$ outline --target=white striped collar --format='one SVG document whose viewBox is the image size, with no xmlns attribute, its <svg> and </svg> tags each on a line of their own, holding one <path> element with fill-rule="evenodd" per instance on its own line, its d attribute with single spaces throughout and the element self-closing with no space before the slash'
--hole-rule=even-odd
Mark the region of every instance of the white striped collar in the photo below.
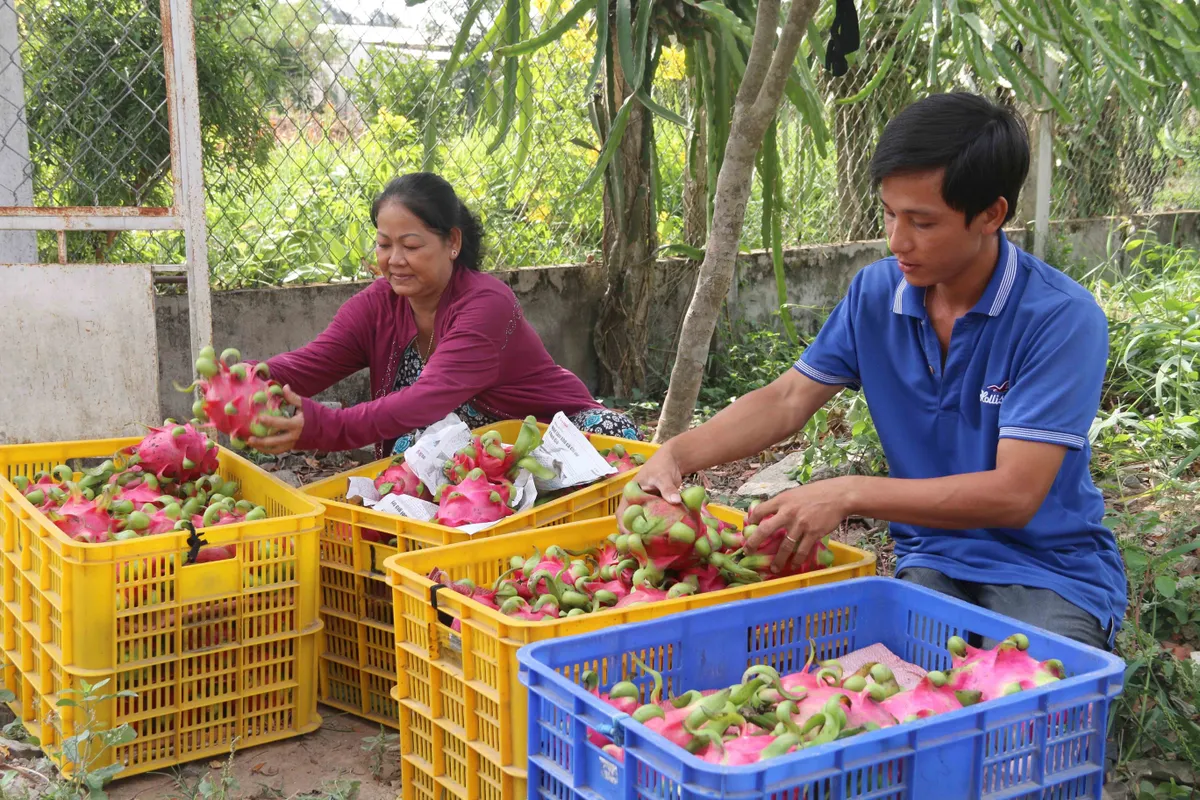
<svg viewBox="0 0 1200 800">
<path fill-rule="evenodd" d="M 1000 245 L 997 265 L 980 299 L 969 313 L 982 313 L 992 317 L 1000 316 L 1011 294 L 1018 272 L 1018 248 L 1010 242 L 1002 231 L 998 233 Z M 925 318 L 926 314 L 924 306 L 925 288 L 911 286 L 902 276 L 893 292 L 892 305 L 893 313 Z"/>
</svg>

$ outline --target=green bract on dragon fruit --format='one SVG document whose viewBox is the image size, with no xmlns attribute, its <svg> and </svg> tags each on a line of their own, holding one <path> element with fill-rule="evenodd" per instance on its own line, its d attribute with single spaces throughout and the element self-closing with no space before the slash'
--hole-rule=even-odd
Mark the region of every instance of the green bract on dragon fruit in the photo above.
<svg viewBox="0 0 1200 800">
<path fill-rule="evenodd" d="M 189 524 L 197 528 L 266 519 L 266 509 L 239 497 L 240 486 L 219 476 L 218 446 L 193 424 L 167 420 L 163 426 L 151 428 L 145 437 L 96 466 L 78 473 L 65 463 L 30 476 L 16 475 L 11 481 L 24 497 L 70 538 L 80 543 L 99 544 L 185 530 Z"/>
<path fill-rule="evenodd" d="M 947 672 L 929 672 L 914 687 L 902 690 L 888 666 L 871 662 L 847 676 L 836 659 L 814 663 L 814 650 L 803 670 L 783 675 L 765 663 L 748 668 L 738 684 L 714 690 L 689 690 L 671 698 L 663 697 L 663 676 L 635 657 L 635 662 L 653 680 L 653 688 L 642 702 L 642 692 L 630 680 L 617 683 L 606 693 L 598 691 L 598 677 L 593 671 L 583 674 L 583 687 L 620 711 L 706 762 L 730 766 L 752 764 L 859 734 L 912 722 L 1060 680 L 1066 675 L 1059 660 L 1039 661 L 1028 654 L 1029 638 L 1017 632 L 987 651 L 970 647 L 959 636 L 948 639 L 953 667 Z M 607 737 L 589 728 L 588 740 L 620 760 L 624 752 Z"/>
<path fill-rule="evenodd" d="M 488 587 L 480 587 L 466 579 L 456 579 L 437 568 L 428 577 L 511 617 L 530 620 L 556 619 L 701 594 L 782 577 L 769 572 L 770 561 L 745 552 L 743 531 L 711 514 L 703 487 L 688 487 L 677 505 L 644 491 L 635 480 L 626 484 L 617 511 L 617 530 L 596 547 L 576 552 L 552 545 L 546 551 L 512 555 L 508 570 Z M 823 542 L 820 551 L 787 575 L 827 568 L 834 563 L 834 555 Z M 467 491 L 477 492 L 487 477 L 471 473 Z M 496 505 L 504 496 L 472 499 L 470 509 L 485 502 Z M 453 504 L 450 513 L 460 513 Z"/>
</svg>

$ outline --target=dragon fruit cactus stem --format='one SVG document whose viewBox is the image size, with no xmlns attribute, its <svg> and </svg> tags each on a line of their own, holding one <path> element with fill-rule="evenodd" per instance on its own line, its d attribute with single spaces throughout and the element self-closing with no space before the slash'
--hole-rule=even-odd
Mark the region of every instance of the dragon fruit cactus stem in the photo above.
<svg viewBox="0 0 1200 800">
<path fill-rule="evenodd" d="M 257 420 L 260 415 L 286 416 L 291 409 L 283 402 L 283 389 L 278 383 L 269 379 L 269 369 L 265 361 L 252 366 L 240 362 L 240 352 L 230 347 L 217 359 L 212 347 L 203 348 L 195 364 L 195 371 L 201 377 L 189 387 L 175 386 L 180 391 L 191 391 L 198 387 L 203 395 L 193 406 L 194 422 L 200 425 L 211 427 L 231 437 L 231 447 L 244 450 L 248 438 L 268 436 L 271 430 Z"/>
</svg>

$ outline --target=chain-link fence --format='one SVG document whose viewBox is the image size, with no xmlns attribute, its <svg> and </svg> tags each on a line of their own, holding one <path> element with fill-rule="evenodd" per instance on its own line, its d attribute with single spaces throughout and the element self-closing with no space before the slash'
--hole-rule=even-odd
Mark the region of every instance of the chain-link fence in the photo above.
<svg viewBox="0 0 1200 800">
<path fill-rule="evenodd" d="M 0 29 L 4 29 L 5 44 L 0 49 L 0 205 L 29 205 L 54 208 L 71 207 L 169 208 L 172 204 L 171 151 L 160 4 L 122 0 L 0 0 Z M 122 234 L 118 231 L 68 231 L 61 241 L 52 231 L 36 233 L 39 261 L 161 262 L 182 248 L 180 233 Z"/>
<path fill-rule="evenodd" d="M 244 80 L 255 88 L 269 124 L 262 153 L 251 168 L 227 169 L 224 150 L 212 146 L 205 152 L 209 188 L 210 262 L 215 285 L 274 285 L 282 282 L 350 279 L 368 276 L 375 242 L 368 218 L 369 201 L 392 176 L 427 168 L 441 173 L 485 222 L 485 266 L 576 262 L 599 254 L 602 213 L 599 189 L 582 198 L 575 195 L 596 157 L 582 89 L 590 64 L 590 41 L 571 33 L 524 62 L 518 74 L 513 112 L 507 115 L 501 75 L 492 57 L 493 44 L 483 39 L 504 4 L 484 3 L 453 77 L 446 78 L 445 67 L 469 4 L 464 0 L 435 0 L 409 7 L 375 7 L 348 1 L 319 6 L 309 0 L 293 3 L 268 1 L 264 6 L 240 8 L 222 24 L 254 54 Z M 535 31 L 539 18 L 526 23 Z"/>
<path fill-rule="evenodd" d="M 373 236 L 367 213 L 370 200 L 392 176 L 427 167 L 444 175 L 485 222 L 486 268 L 599 260 L 604 220 L 600 184 L 581 196 L 577 191 L 598 156 L 584 89 L 594 48 L 588 16 L 561 38 L 521 61 L 514 94 L 505 93 L 505 73 L 488 33 L 507 3 L 484 0 L 453 75 L 444 70 L 471 0 L 433 0 L 413 5 L 363 0 L 194 0 L 211 275 L 216 288 L 359 279 L 371 275 Z M 169 206 L 172 198 L 159 0 L 0 0 L 18 20 L 19 64 L 0 73 L 0 205 L 23 190 L 38 205 Z M 821 153 L 797 111 L 786 100 L 778 119 L 784 245 L 860 240 L 882 235 L 882 217 L 868 177 L 868 161 L 886 121 L 923 91 L 911 72 L 897 68 L 856 103 L 894 42 L 899 15 L 864 18 L 863 44 L 840 79 L 815 69 L 818 88 L 825 97 L 829 140 Z M 1098 101 L 1068 85 L 1066 93 L 1076 118 L 1056 131 L 1052 218 L 1069 218 L 1191 207 L 1200 205 L 1200 124 L 1180 93 L 1166 93 L 1151 116 L 1131 112 L 1115 93 Z M 654 121 L 660 244 L 685 241 L 685 209 L 697 205 L 684 186 L 688 133 L 659 118 Z M 69 232 L 67 254 L 74 261 L 179 261 L 183 238 L 177 233 L 109 233 Z M 682 50 L 667 43 L 657 63 L 656 98 L 688 119 L 693 102 Z M 534 0 L 523 38 L 537 34 L 565 4 Z M 756 180 L 743 243 L 761 247 L 761 193 Z M 55 260 L 55 235 L 38 234 L 41 257 Z M 918 64 L 929 57 L 915 46 L 905 56 Z M 968 76 L 958 77 L 953 88 L 973 88 Z"/>
</svg>

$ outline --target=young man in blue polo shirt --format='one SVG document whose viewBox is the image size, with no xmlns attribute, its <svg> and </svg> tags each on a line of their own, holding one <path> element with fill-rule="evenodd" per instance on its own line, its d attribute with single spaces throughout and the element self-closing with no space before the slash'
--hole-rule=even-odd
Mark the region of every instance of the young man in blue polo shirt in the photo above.
<svg viewBox="0 0 1200 800">
<path fill-rule="evenodd" d="M 759 505 L 750 521 L 762 521 L 759 539 L 782 526 L 789 532 L 775 563 L 804 558 L 817 541 L 852 515 L 888 520 L 895 546 L 897 576 L 1102 649 L 1111 649 L 1127 603 L 1125 570 L 1113 535 L 1102 523 L 1105 502 L 1090 478 L 1088 430 L 1097 412 L 1108 353 L 1107 320 L 1092 296 L 1072 279 L 1014 246 L 1000 229 L 1011 217 L 1030 162 L 1025 127 L 1014 114 L 972 94 L 933 95 L 907 108 L 886 126 L 870 166 L 880 193 L 891 256 L 862 269 L 794 369 L 767 386 L 741 398 L 703 425 L 669 441 L 640 471 L 640 484 L 675 500 L 682 475 L 752 455 L 800 431 L 812 415 L 844 387 L 863 390 L 889 465 L 889 477 L 847 476 L 805 484 Z"/>
</svg>

